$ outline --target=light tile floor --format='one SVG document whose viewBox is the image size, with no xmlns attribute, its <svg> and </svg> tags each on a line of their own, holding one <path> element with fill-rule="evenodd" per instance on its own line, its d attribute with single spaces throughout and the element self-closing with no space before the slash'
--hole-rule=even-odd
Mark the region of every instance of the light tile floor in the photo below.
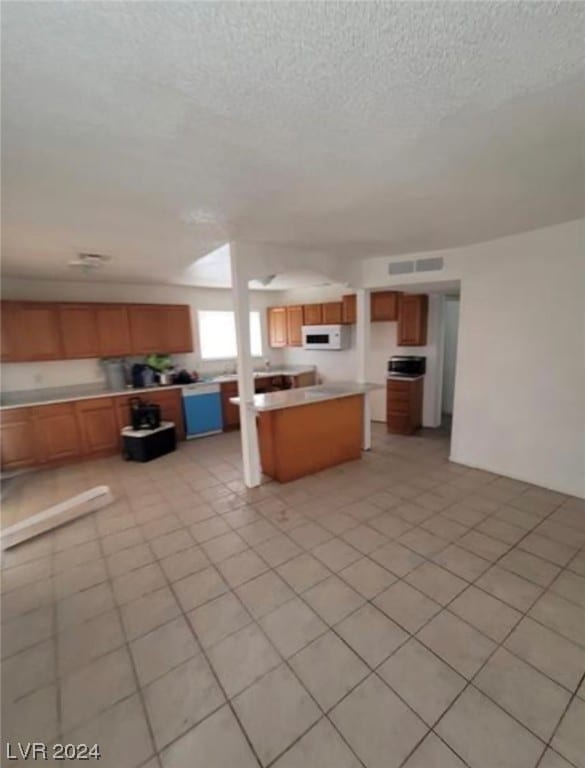
<svg viewBox="0 0 585 768">
<path fill-rule="evenodd" d="M 32 741 L 100 744 L 102 768 L 246 768 L 259 765 L 280 768 L 496 768 L 585 768 L 585 502 L 527 484 L 449 463 L 447 437 L 429 432 L 413 438 L 391 437 L 375 425 L 373 450 L 358 461 L 283 486 L 269 482 L 251 492 L 242 485 L 237 433 L 181 445 L 176 453 L 148 465 L 128 464 L 114 458 L 27 477 L 6 503 L 11 516 L 22 516 L 43 500 L 55 501 L 95 483 L 110 483 L 118 499 L 112 506 L 5 554 L 2 573 L 3 738 L 13 743 Z"/>
</svg>

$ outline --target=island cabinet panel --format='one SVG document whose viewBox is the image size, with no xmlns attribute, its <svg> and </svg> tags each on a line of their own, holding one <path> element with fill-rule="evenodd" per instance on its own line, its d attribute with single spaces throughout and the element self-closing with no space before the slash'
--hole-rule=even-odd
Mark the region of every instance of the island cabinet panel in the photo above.
<svg viewBox="0 0 585 768">
<path fill-rule="evenodd" d="M 268 329 L 269 343 L 270 347 L 275 348 L 285 347 L 287 344 L 287 311 L 285 307 L 271 307 L 267 309 L 268 317 Z"/>
<path fill-rule="evenodd" d="M 287 332 L 287 346 L 302 346 L 303 306 L 286 306 Z"/>
<path fill-rule="evenodd" d="M 93 305 L 75 304 L 64 304 L 59 306 L 59 323 L 65 358 L 96 358 L 100 356 L 101 352 L 99 340 L 96 309 Z"/>
<path fill-rule="evenodd" d="M 11 351 L 10 360 L 15 361 L 37 361 L 63 359 L 64 355 L 60 330 L 58 305 L 48 303 L 26 302 L 14 302 L 10 308 L 6 317 L 8 327 L 5 331 L 11 340 Z"/>
<path fill-rule="evenodd" d="M 37 447 L 31 410 L 26 407 L 2 412 L 0 422 L 1 438 L 0 452 L 2 468 L 6 470 L 17 469 L 34 465 L 38 462 Z"/>
<path fill-rule="evenodd" d="M 322 304 L 322 318 L 323 324 L 330 325 L 342 323 L 343 306 L 341 300 L 336 302 L 326 302 Z"/>
<path fill-rule="evenodd" d="M 165 339 L 164 326 L 161 322 L 161 316 L 159 307 L 152 305 L 129 305 L 130 330 L 132 345 L 132 349 L 135 354 L 142 354 L 159 353 L 164 352 L 164 343 Z"/>
<path fill-rule="evenodd" d="M 193 351 L 193 344 L 190 309 L 189 305 L 167 305 L 159 309 L 161 322 L 163 329 L 163 345 L 160 351 L 167 353 L 185 353 Z"/>
<path fill-rule="evenodd" d="M 355 294 L 350 294 L 342 296 L 342 324 L 355 324 L 357 320 L 357 300 Z"/>
<path fill-rule="evenodd" d="M 99 348 L 101 357 L 114 357 L 128 355 L 133 352 L 130 330 L 130 323 L 128 309 L 126 305 L 102 305 L 96 307 L 96 319 Z"/>
<path fill-rule="evenodd" d="M 388 432 L 408 435 L 419 429 L 422 425 L 423 389 L 424 376 L 413 380 L 404 381 L 389 379 L 387 383 L 387 426 Z"/>
<path fill-rule="evenodd" d="M 397 344 L 400 346 L 425 346 L 427 342 L 428 308 L 428 296 L 420 294 L 402 295 L 400 303 L 398 322 Z"/>
<path fill-rule="evenodd" d="M 82 453 L 82 445 L 76 411 L 73 403 L 61 403 L 42 406 L 37 406 L 32 409 L 33 420 L 38 449 L 38 455 L 40 463 L 62 462 L 78 458 Z"/>
<path fill-rule="evenodd" d="M 323 304 L 309 304 L 303 306 L 303 325 L 318 325 L 323 324 Z"/>
<path fill-rule="evenodd" d="M 230 402 L 230 398 L 238 396 L 238 385 L 236 381 L 231 382 L 225 382 L 220 385 L 222 411 L 223 427 L 224 431 L 229 431 L 240 427 L 240 417 L 239 406 Z"/>
<path fill-rule="evenodd" d="M 76 402 L 75 406 L 79 424 L 83 450 L 84 454 L 108 454 L 116 451 L 119 444 L 119 432 L 113 398 L 96 398 Z"/>
<path fill-rule="evenodd" d="M 394 321 L 398 320 L 399 312 L 399 305 L 400 293 L 392 291 L 371 292 L 370 304 L 371 322 L 388 321 Z"/>
<path fill-rule="evenodd" d="M 363 428 L 363 395 L 356 395 L 300 406 L 260 412 L 258 416 L 258 433 L 262 472 L 280 482 L 287 482 L 298 478 L 347 461 L 360 458 Z"/>
</svg>

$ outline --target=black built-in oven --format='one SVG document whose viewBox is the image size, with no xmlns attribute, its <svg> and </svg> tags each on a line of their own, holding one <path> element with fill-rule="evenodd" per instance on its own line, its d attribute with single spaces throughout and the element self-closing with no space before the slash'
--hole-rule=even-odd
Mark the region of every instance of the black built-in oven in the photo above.
<svg viewBox="0 0 585 768">
<path fill-rule="evenodd" d="M 426 357 L 422 356 L 392 356 L 388 363 L 388 375 L 397 376 L 406 376 L 410 377 L 415 376 L 424 375 L 426 371 Z"/>
</svg>

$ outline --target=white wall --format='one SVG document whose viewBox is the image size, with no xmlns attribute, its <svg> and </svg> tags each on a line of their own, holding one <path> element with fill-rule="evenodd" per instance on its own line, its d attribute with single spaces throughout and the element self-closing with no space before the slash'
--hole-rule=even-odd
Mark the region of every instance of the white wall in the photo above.
<svg viewBox="0 0 585 768">
<path fill-rule="evenodd" d="M 459 298 L 447 297 L 444 306 L 444 353 L 443 376 L 442 403 L 442 412 L 446 414 L 452 414 L 453 412 L 458 333 L 459 317 Z"/>
<path fill-rule="evenodd" d="M 2 299 L 11 299 L 55 301 L 83 301 L 166 303 L 189 304 L 191 308 L 194 345 L 194 353 L 172 356 L 179 366 L 202 372 L 220 371 L 227 367 L 233 368 L 233 361 L 202 362 L 198 356 L 197 310 L 233 310 L 231 290 L 173 286 L 135 285 L 119 283 L 37 281 L 5 277 L 2 282 Z M 6 363 L 1 366 L 3 391 L 25 390 L 38 388 L 89 383 L 103 380 L 103 374 L 98 360 L 74 360 L 68 361 L 21 363 Z M 266 291 L 251 291 L 250 296 L 251 310 L 259 310 L 261 314 L 264 356 L 256 362 L 260 365 L 264 359 L 270 359 L 271 365 L 276 366 L 283 362 L 282 350 L 268 348 L 265 307 L 281 303 L 281 293 Z"/>
<path fill-rule="evenodd" d="M 445 257 L 445 269 L 436 275 L 436 280 L 460 280 L 461 290 L 459 333 L 451 455 L 452 460 L 585 498 L 585 219 L 436 254 Z M 389 281 L 387 257 L 364 261 L 363 276 L 365 286 L 398 285 Z M 400 285 L 428 282 L 429 274 L 420 273 L 401 278 Z"/>
</svg>

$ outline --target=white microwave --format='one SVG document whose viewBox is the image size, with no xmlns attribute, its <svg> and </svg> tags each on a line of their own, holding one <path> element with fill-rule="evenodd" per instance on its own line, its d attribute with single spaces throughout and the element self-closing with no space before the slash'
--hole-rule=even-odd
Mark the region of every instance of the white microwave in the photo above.
<svg viewBox="0 0 585 768">
<path fill-rule="evenodd" d="M 345 325 L 307 325 L 302 327 L 302 345 L 304 349 L 323 350 L 340 350 L 350 347 L 350 327 Z"/>
</svg>

